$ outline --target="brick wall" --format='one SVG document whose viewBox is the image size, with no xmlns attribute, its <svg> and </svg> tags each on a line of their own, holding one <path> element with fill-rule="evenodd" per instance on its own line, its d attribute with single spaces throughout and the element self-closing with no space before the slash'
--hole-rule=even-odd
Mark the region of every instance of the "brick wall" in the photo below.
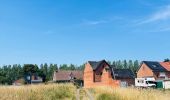
<svg viewBox="0 0 170 100">
<path fill-rule="evenodd" d="M 140 78 L 149 76 L 153 76 L 156 77 L 152 71 L 147 65 L 143 63 L 137 73 L 137 77 Z"/>
<path fill-rule="evenodd" d="M 108 66 L 106 65 L 104 65 L 103 69 L 99 69 L 102 71 L 101 82 L 94 82 L 94 77 L 95 73 L 92 68 L 90 64 L 88 63 L 86 63 L 84 71 L 84 87 L 87 88 L 91 88 L 97 86 L 105 86 L 118 87 L 120 83 L 120 81 L 118 80 L 113 80 L 111 74 L 112 73 L 108 70 L 107 72 L 104 67 Z"/>
<path fill-rule="evenodd" d="M 88 87 L 93 86 L 93 82 L 94 80 L 93 77 L 94 79 L 93 75 L 93 73 L 94 75 L 93 70 L 89 63 L 88 62 L 85 66 L 84 73 L 84 87 Z"/>
</svg>

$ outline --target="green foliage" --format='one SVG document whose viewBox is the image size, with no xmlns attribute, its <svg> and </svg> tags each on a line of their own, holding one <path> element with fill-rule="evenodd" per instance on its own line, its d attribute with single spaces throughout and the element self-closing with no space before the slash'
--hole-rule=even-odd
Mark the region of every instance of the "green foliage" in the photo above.
<svg viewBox="0 0 170 100">
<path fill-rule="evenodd" d="M 39 70 L 37 65 L 29 64 L 25 64 L 23 67 L 24 73 L 34 73 L 38 71 Z"/>
<path fill-rule="evenodd" d="M 163 62 L 169 62 L 170 60 L 169 58 L 167 58 L 163 60 L 165 61 Z"/>
</svg>

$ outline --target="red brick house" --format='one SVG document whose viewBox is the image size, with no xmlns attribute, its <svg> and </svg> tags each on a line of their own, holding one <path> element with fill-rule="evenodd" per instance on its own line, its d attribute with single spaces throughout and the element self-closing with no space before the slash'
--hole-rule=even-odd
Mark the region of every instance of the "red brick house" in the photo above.
<svg viewBox="0 0 170 100">
<path fill-rule="evenodd" d="M 97 86 L 106 86 L 117 87 L 127 85 L 133 85 L 134 83 L 134 75 L 131 70 L 127 69 L 116 69 L 110 65 L 104 60 L 100 61 L 89 61 L 85 64 L 84 75 L 84 86 L 85 88 L 89 88 Z"/>
<path fill-rule="evenodd" d="M 163 62 L 149 61 L 143 61 L 137 72 L 137 76 L 138 78 L 147 77 L 153 77 L 157 80 L 168 79 L 170 78 L 170 62 Z"/>
</svg>

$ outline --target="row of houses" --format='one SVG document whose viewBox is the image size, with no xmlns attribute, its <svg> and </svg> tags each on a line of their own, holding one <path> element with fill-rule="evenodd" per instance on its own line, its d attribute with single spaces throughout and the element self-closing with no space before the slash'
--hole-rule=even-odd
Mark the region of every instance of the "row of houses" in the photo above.
<svg viewBox="0 0 170 100">
<path fill-rule="evenodd" d="M 123 87 L 132 86 L 135 84 L 135 80 L 136 76 L 138 78 L 152 77 L 156 79 L 154 80 L 166 80 L 170 79 L 170 62 L 165 62 L 147 61 L 143 61 L 140 66 L 136 73 L 134 73 L 129 69 L 118 69 L 114 66 L 109 64 L 104 60 L 100 60 L 102 61 L 88 61 L 85 65 L 85 69 L 82 71 L 78 70 L 74 71 L 64 71 L 58 70 L 54 72 L 53 77 L 53 82 L 61 83 L 66 82 L 71 82 L 76 83 L 81 86 L 83 86 L 86 88 L 88 88 L 98 86 L 104 86 L 119 87 Z M 32 76 L 31 79 L 32 80 L 31 83 L 38 83 L 41 81 L 42 83 L 42 79 L 41 78 L 37 76 L 37 77 Z"/>
<path fill-rule="evenodd" d="M 85 67 L 84 71 L 55 71 L 53 78 L 53 81 L 58 82 L 69 82 L 74 80 L 78 81 L 80 85 L 82 85 L 87 88 L 93 87 L 96 86 L 115 86 L 129 86 L 134 84 L 134 80 L 135 76 L 131 70 L 129 69 L 116 69 L 115 66 L 111 65 L 110 65 L 104 60 L 100 61 L 88 61 L 85 65 Z"/>
<path fill-rule="evenodd" d="M 75 80 L 79 81 L 85 88 L 88 88 L 98 86 L 103 86 L 120 87 L 133 86 L 135 83 L 135 78 L 153 77 L 154 78 L 157 80 L 165 80 L 170 79 L 170 62 L 165 62 L 147 61 L 143 61 L 140 66 L 136 73 L 134 73 L 129 69 L 116 69 L 115 66 L 109 64 L 104 60 L 100 61 L 89 61 L 85 64 L 85 68 L 84 71 L 57 71 L 55 72 L 53 77 L 53 81 L 60 82 L 69 82 Z"/>
</svg>

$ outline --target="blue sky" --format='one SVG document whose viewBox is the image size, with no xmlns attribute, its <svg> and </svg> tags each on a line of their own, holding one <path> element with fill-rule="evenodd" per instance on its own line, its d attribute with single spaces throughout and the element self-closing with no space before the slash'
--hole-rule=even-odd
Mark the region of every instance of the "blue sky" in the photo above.
<svg viewBox="0 0 170 100">
<path fill-rule="evenodd" d="M 170 0 L 40 0 L 1 0 L 0 3 L 0 65 L 7 64 L 15 64 L 34 63 L 38 64 L 47 62 L 48 63 L 59 63 L 57 64 L 68 63 L 81 64 L 89 60 L 99 60 L 103 59 L 110 60 L 136 59 L 141 60 L 156 60 L 160 61 L 170 57 L 169 52 L 170 54 Z"/>
</svg>

